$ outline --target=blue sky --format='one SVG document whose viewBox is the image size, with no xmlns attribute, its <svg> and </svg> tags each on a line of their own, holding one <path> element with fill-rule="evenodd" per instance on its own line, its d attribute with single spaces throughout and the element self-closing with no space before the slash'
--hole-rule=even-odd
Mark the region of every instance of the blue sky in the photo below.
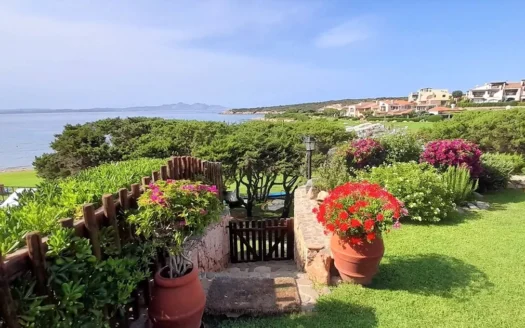
<svg viewBox="0 0 525 328">
<path fill-rule="evenodd" d="M 464 90 L 492 80 L 525 80 L 525 46 L 522 23 L 523 6 L 520 1 L 442 0 L 308 1 L 265 0 L 257 1 L 198 0 L 190 1 L 106 1 L 47 1 L 1 0 L 0 8 L 0 108 L 65 108 L 116 107 L 184 102 L 201 102 L 232 107 L 273 105 L 347 98 L 402 96 L 423 87 L 432 87 Z"/>
</svg>

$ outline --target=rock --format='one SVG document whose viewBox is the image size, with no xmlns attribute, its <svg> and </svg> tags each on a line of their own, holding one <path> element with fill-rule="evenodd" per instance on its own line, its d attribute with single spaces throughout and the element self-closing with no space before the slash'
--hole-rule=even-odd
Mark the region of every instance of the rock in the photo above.
<svg viewBox="0 0 525 328">
<path fill-rule="evenodd" d="M 311 200 L 317 199 L 316 198 L 318 195 L 318 190 L 315 188 L 310 188 L 307 193 L 307 198 Z"/>
<path fill-rule="evenodd" d="M 331 293 L 331 291 L 329 287 L 326 286 L 322 288 L 321 289 L 319 292 L 320 295 L 327 295 Z"/>
<path fill-rule="evenodd" d="M 490 208 L 490 204 L 486 202 L 478 201 L 476 201 L 475 204 L 478 208 L 485 210 Z"/>
<path fill-rule="evenodd" d="M 330 271 L 331 267 L 332 259 L 329 252 L 322 250 L 316 254 L 312 260 L 307 263 L 305 270 L 309 277 L 312 282 L 328 285 L 330 282 Z"/>
<path fill-rule="evenodd" d="M 478 200 L 482 200 L 484 197 L 483 195 L 477 192 L 473 192 L 473 194 L 474 198 Z"/>
<path fill-rule="evenodd" d="M 320 191 L 317 196 L 317 201 L 320 202 L 324 201 L 325 198 L 328 197 L 329 193 L 325 191 Z"/>
<path fill-rule="evenodd" d="M 458 213 L 463 214 L 464 214 L 468 212 L 468 210 L 463 207 L 457 207 L 456 210 Z"/>
<path fill-rule="evenodd" d="M 274 212 L 281 211 L 284 207 L 284 203 L 286 202 L 282 199 L 277 199 L 270 201 L 268 205 L 266 207 L 267 210 L 270 211 Z"/>
<path fill-rule="evenodd" d="M 480 209 L 473 203 L 468 203 L 468 205 L 469 209 L 474 210 Z"/>
<path fill-rule="evenodd" d="M 311 190 L 313 186 L 313 180 L 311 179 L 309 179 L 306 184 L 305 186 L 307 191 L 307 192 Z"/>
</svg>

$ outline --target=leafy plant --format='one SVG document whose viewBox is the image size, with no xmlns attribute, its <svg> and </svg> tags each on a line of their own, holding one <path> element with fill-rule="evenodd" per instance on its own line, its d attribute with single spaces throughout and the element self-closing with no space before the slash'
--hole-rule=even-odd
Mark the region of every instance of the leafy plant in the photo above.
<svg viewBox="0 0 525 328">
<path fill-rule="evenodd" d="M 386 155 L 385 162 L 391 164 L 398 162 L 405 162 L 416 161 L 418 160 L 423 149 L 423 145 L 414 134 L 400 132 L 398 133 L 389 134 L 382 136 L 379 140 L 385 149 Z"/>
<path fill-rule="evenodd" d="M 394 220 L 394 228 L 399 227 L 399 218 L 406 213 L 402 203 L 391 194 L 378 185 L 365 182 L 350 182 L 332 189 L 329 195 L 321 204 L 318 209 L 314 207 L 314 211 L 317 215 L 317 220 L 324 226 L 327 233 L 334 233 L 354 245 L 363 244 L 365 241 L 371 243 L 377 238 L 381 238 L 382 233 L 388 231 L 387 221 Z"/>
<path fill-rule="evenodd" d="M 378 166 L 384 162 L 386 155 L 385 148 L 376 140 L 369 138 L 352 141 L 346 150 L 347 165 L 351 168 L 360 169 L 368 167 Z"/>
<path fill-rule="evenodd" d="M 452 193 L 453 201 L 458 205 L 465 202 L 466 200 L 470 199 L 473 193 L 478 187 L 478 180 L 472 181 L 469 170 L 465 167 L 461 167 L 449 166 L 442 176 L 446 184 L 448 189 Z"/>
<path fill-rule="evenodd" d="M 515 171 L 517 166 L 515 159 L 508 155 L 495 153 L 487 153 L 482 155 L 481 160 L 482 161 L 483 173 L 480 177 L 480 186 L 482 190 L 497 190 L 506 188 L 513 171 Z"/>
<path fill-rule="evenodd" d="M 481 158 L 482 153 L 476 144 L 460 139 L 453 140 L 438 140 L 430 142 L 425 146 L 425 149 L 420 158 L 421 162 L 426 162 L 438 168 L 445 169 L 449 166 L 463 166 L 468 168 L 472 177 L 477 177 L 481 174 L 482 170 L 480 156 Z"/>
<path fill-rule="evenodd" d="M 386 165 L 374 168 L 369 172 L 360 172 L 359 177 L 363 180 L 379 184 L 385 188 L 397 198 L 404 203 L 409 213 L 409 217 L 413 220 L 435 222 L 445 219 L 451 215 L 455 207 L 452 194 L 448 189 L 446 183 L 435 168 L 425 163 L 419 164 L 413 162 L 409 163 L 398 163 L 391 165 Z"/>
<path fill-rule="evenodd" d="M 314 186 L 316 189 L 321 190 L 329 191 L 333 189 L 338 186 L 354 180 L 353 176 L 349 174 L 346 165 L 346 160 L 344 156 L 340 154 L 334 154 L 329 157 L 325 163 L 321 165 L 317 171 L 317 179 Z"/>
<path fill-rule="evenodd" d="M 129 216 L 128 220 L 136 226 L 137 233 L 152 241 L 154 246 L 169 255 L 169 278 L 184 276 L 192 266 L 191 259 L 183 253 L 183 243 L 190 235 L 201 233 L 208 224 L 218 219 L 222 204 L 217 196 L 218 191 L 216 186 L 211 186 L 199 183 L 195 183 L 185 180 L 169 180 L 150 184 L 149 189 L 138 200 L 139 208 L 137 212 Z"/>
</svg>

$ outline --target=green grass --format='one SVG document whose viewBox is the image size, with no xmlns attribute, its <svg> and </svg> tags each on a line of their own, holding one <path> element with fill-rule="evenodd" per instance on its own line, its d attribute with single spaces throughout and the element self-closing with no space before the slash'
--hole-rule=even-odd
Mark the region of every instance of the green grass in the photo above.
<svg viewBox="0 0 525 328">
<path fill-rule="evenodd" d="M 407 127 L 409 131 L 416 131 L 426 127 L 432 127 L 434 123 L 432 122 L 399 122 L 385 121 L 387 122 L 379 121 L 372 121 L 369 123 L 379 123 L 383 124 L 387 127 Z M 334 122 L 342 127 L 350 126 L 354 126 L 359 124 L 366 123 L 366 121 L 359 121 L 339 119 L 338 121 Z"/>
<path fill-rule="evenodd" d="M 313 313 L 280 317 L 253 319 L 240 319 L 220 322 L 221 327 L 263 328 L 283 327 L 433 327 L 522 327 L 525 320 L 524 270 L 525 266 L 525 220 L 523 216 L 525 209 L 525 193 L 510 190 L 485 197 L 492 205 L 492 209 L 474 214 L 454 222 L 430 225 L 406 223 L 400 230 L 394 231 L 385 238 L 386 253 L 373 284 L 368 288 L 352 285 L 343 285 L 332 289 L 332 294 L 319 298 L 317 311 Z"/>
<path fill-rule="evenodd" d="M 22 171 L 4 172 L 0 172 L 0 184 L 7 186 L 35 187 L 37 184 L 42 180 L 36 176 L 36 172 L 32 170 L 27 171 Z"/>
</svg>

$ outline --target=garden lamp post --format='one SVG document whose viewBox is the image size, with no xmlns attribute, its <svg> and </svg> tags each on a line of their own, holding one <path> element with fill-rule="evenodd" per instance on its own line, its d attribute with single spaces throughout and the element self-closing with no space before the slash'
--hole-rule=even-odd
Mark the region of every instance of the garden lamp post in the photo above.
<svg viewBox="0 0 525 328">
<path fill-rule="evenodd" d="M 303 140 L 306 148 L 306 169 L 307 179 L 311 179 L 312 171 L 312 165 L 311 161 L 312 153 L 315 149 L 315 140 L 314 138 L 310 136 L 306 136 Z"/>
</svg>

